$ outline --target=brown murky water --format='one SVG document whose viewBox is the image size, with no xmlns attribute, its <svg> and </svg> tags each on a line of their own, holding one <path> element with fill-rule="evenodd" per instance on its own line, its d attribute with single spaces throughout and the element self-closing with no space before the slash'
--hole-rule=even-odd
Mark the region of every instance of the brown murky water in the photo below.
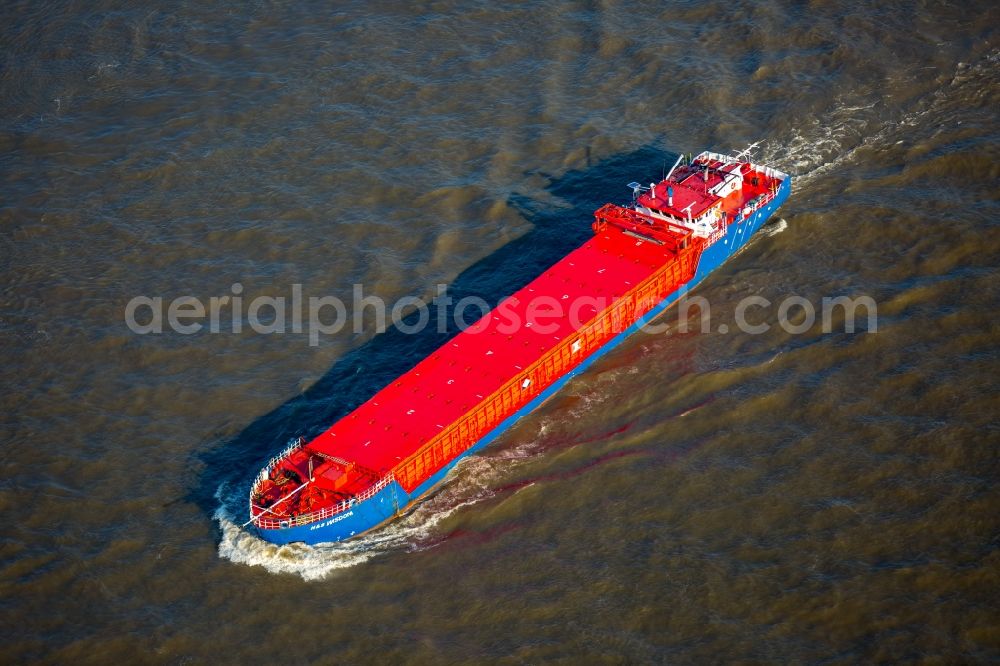
<svg viewBox="0 0 1000 666">
<path fill-rule="evenodd" d="M 420 10 L 395 3 L 184 3 L 173 6 L 38 1 L 3 4 L 0 88 L 3 440 L 0 654 L 5 662 L 322 663 L 469 661 L 711 662 L 983 661 L 1000 657 L 1000 507 L 997 410 L 998 344 L 1000 13 L 992 3 L 884 3 L 875 8 L 829 3 L 544 4 L 519 8 L 442 2 Z M 386 299 L 433 295 L 437 283 L 493 301 L 535 275 L 587 234 L 592 209 L 627 195 L 626 181 L 654 179 L 676 152 L 737 148 L 760 139 L 759 157 L 798 176 L 792 198 L 751 244 L 698 289 L 711 302 L 713 322 L 730 324 L 739 299 L 870 295 L 878 304 L 878 332 L 785 333 L 772 309 L 760 315 L 771 331 L 641 336 L 629 341 L 490 448 L 459 465 L 442 491 L 386 531 L 340 546 L 274 548 L 240 532 L 248 480 L 288 438 L 321 427 L 421 358 L 440 336 L 341 332 L 310 346 L 306 335 L 243 333 L 135 335 L 124 325 L 124 307 L 135 295 L 217 297 L 240 281 L 247 297 L 285 294 L 298 282 L 307 294 L 350 298 L 353 282 Z"/>
</svg>

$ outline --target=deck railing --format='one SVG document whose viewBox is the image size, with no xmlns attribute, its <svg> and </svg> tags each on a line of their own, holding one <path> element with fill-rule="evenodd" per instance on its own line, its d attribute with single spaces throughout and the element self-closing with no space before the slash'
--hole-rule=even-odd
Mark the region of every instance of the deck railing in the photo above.
<svg viewBox="0 0 1000 666">
<path fill-rule="evenodd" d="M 291 442 L 283 451 L 271 458 L 265 466 L 261 470 L 257 476 L 253 484 L 254 491 L 259 484 L 268 478 L 271 470 L 280 462 L 288 457 L 294 452 L 300 448 L 306 443 L 304 437 L 298 437 Z"/>
<path fill-rule="evenodd" d="M 666 245 L 675 250 L 685 247 L 693 233 L 691 229 L 676 222 L 644 214 L 633 209 L 611 204 L 606 204 L 595 212 L 594 231 L 598 233 L 603 232 L 609 223 L 627 232 L 642 235 L 661 245 Z"/>
<path fill-rule="evenodd" d="M 394 478 L 393 472 L 389 472 L 376 483 L 360 493 L 349 499 L 313 512 L 291 516 L 275 516 L 265 513 L 261 513 L 253 517 L 253 524 L 262 529 L 281 529 L 305 525 L 323 520 L 348 510 L 357 504 L 370 498 L 386 487 Z M 253 507 L 251 503 L 251 516 L 253 516 Z"/>
<path fill-rule="evenodd" d="M 695 159 L 713 160 L 724 163 L 744 163 L 749 165 L 752 169 L 761 173 L 768 177 L 783 181 L 787 179 L 788 174 L 775 168 L 768 166 L 756 163 L 748 159 L 740 159 L 736 156 L 728 155 L 710 151 L 702 151 Z"/>
</svg>

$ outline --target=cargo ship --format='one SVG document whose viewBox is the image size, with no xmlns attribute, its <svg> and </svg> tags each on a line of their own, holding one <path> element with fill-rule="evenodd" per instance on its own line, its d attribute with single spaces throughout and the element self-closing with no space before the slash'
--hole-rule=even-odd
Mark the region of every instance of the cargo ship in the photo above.
<svg viewBox="0 0 1000 666">
<path fill-rule="evenodd" d="M 678 298 L 740 249 L 790 195 L 791 176 L 750 160 L 749 149 L 735 155 L 704 152 L 693 158 L 681 156 L 658 183 L 630 183 L 632 198 L 626 205 L 606 204 L 595 212 L 592 237 L 339 421 L 311 440 L 298 438 L 266 464 L 251 485 L 247 526 L 268 542 L 313 544 L 346 540 L 374 529 L 401 515 L 434 489 L 460 459 L 487 445 L 613 347 L 666 310 Z"/>
</svg>

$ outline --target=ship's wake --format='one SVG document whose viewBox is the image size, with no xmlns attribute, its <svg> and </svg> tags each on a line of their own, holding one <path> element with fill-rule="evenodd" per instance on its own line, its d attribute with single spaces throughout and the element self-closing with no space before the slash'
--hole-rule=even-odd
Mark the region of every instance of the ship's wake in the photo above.
<svg viewBox="0 0 1000 666">
<path fill-rule="evenodd" d="M 893 145 L 913 143 L 915 130 L 934 136 L 952 127 L 956 117 L 963 109 L 963 100 L 979 100 L 986 90 L 992 90 L 1000 74 L 1000 50 L 995 49 L 978 61 L 971 63 L 959 63 L 952 73 L 939 73 L 940 87 L 915 101 L 909 108 L 892 111 L 886 109 L 880 94 L 842 94 L 827 112 L 812 118 L 791 129 L 783 140 L 768 142 L 760 156 L 762 162 L 775 165 L 796 177 L 795 186 L 797 190 L 822 182 L 820 177 L 851 163 L 866 149 L 881 149 Z M 905 75 L 912 79 L 927 76 L 928 72 L 912 72 Z"/>
</svg>

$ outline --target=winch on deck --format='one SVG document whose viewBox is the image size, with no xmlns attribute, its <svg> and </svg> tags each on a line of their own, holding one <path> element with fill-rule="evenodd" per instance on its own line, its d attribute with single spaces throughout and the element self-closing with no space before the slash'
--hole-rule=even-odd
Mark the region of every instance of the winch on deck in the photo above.
<svg viewBox="0 0 1000 666">
<path fill-rule="evenodd" d="M 351 500 L 378 482 L 381 474 L 356 463 L 303 445 L 275 465 L 256 487 L 253 502 L 259 514 L 269 514 L 278 519 L 306 514 L 334 503 Z"/>
</svg>

